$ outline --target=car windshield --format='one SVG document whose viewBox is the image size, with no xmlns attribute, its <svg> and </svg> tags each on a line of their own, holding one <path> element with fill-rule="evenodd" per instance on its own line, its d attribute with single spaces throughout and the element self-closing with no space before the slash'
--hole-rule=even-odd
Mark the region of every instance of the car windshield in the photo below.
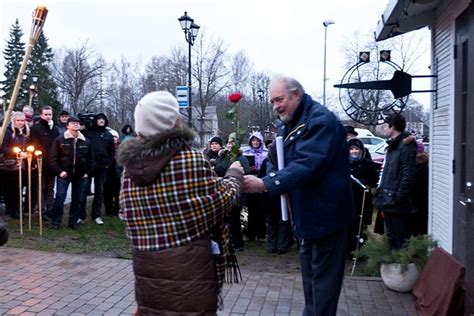
<svg viewBox="0 0 474 316">
<path fill-rule="evenodd" d="M 376 145 L 381 143 L 385 141 L 384 140 L 380 138 L 376 137 L 360 137 L 359 139 L 366 145 Z"/>
<path fill-rule="evenodd" d="M 387 145 L 387 143 L 385 142 L 380 142 L 380 143 L 374 146 L 370 149 L 370 152 L 381 154 L 383 154 L 385 153 L 385 149 Z"/>
</svg>

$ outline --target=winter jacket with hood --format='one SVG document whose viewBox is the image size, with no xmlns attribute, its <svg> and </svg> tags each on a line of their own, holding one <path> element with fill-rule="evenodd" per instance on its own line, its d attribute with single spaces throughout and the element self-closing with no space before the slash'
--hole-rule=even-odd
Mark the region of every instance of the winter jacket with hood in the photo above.
<svg viewBox="0 0 474 316">
<path fill-rule="evenodd" d="M 360 139 L 354 138 L 347 141 L 349 149 L 355 145 L 361 150 L 361 156 L 357 159 L 350 159 L 350 167 L 351 175 L 358 180 L 365 186 L 371 188 L 376 188 L 379 178 L 379 172 L 374 162 L 367 157 L 364 145 Z M 353 180 L 352 185 L 356 210 L 359 215 L 364 201 L 363 216 L 363 225 L 370 225 L 372 221 L 373 206 L 372 201 L 372 196 L 370 191 L 366 193 L 365 200 L 364 197 L 364 188 L 361 187 L 360 184 Z M 357 224 L 359 219 L 357 218 Z"/>
<path fill-rule="evenodd" d="M 415 176 L 416 146 L 415 137 L 406 132 L 403 132 L 395 138 L 387 141 L 388 144 L 382 176 L 375 200 L 376 207 L 385 212 L 400 213 L 409 213 L 413 212 L 411 198 Z"/>
<path fill-rule="evenodd" d="M 268 151 L 264 146 L 264 140 L 262 134 L 259 132 L 255 132 L 250 135 L 248 142 L 250 147 L 243 152 L 244 157 L 245 156 L 254 156 L 255 158 L 255 166 L 257 170 L 256 171 L 260 170 L 261 167 L 263 162 L 267 156 L 268 152 Z M 253 138 L 257 138 L 260 142 L 260 147 L 255 149 L 252 145 L 252 140 Z"/>
<path fill-rule="evenodd" d="M 122 144 L 119 154 L 118 162 L 125 167 L 120 196 L 120 216 L 126 223 L 128 236 L 132 239 L 134 250 L 135 293 L 139 315 L 215 315 L 224 275 L 231 276 L 233 280 L 227 281 L 237 281 L 238 269 L 230 242 L 228 224 L 229 212 L 240 190 L 242 175 L 240 171 L 231 168 L 225 178 L 218 178 L 201 152 L 190 149 L 195 134 L 186 128 L 177 128 L 168 132 L 147 138 L 133 138 Z M 221 254 L 213 256 L 211 252 L 211 238 L 218 243 Z"/>
<path fill-rule="evenodd" d="M 102 113 L 100 113 L 95 116 L 95 124 L 88 130 L 84 131 L 85 136 L 90 139 L 93 153 L 95 160 L 95 169 L 103 169 L 114 166 L 115 146 L 112 134 L 107 130 L 108 122 L 108 118 Z M 105 126 L 97 126 L 97 120 L 102 117 L 105 121 Z"/>
</svg>

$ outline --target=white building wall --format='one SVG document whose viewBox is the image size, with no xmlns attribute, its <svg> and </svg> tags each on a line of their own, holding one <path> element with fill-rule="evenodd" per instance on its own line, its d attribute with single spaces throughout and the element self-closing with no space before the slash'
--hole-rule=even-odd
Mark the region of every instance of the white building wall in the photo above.
<svg viewBox="0 0 474 316">
<path fill-rule="evenodd" d="M 429 232 L 447 252 L 452 253 L 453 244 L 453 181 L 452 164 L 454 152 L 454 108 L 455 98 L 454 94 L 455 62 L 453 54 L 455 41 L 455 19 L 468 5 L 469 0 L 451 0 L 445 2 L 438 10 L 438 15 L 432 29 L 432 50 L 433 54 L 432 69 L 438 75 L 437 82 L 433 88 L 437 88 L 437 94 L 433 94 L 431 113 L 430 146 L 430 169 L 429 224 Z"/>
</svg>

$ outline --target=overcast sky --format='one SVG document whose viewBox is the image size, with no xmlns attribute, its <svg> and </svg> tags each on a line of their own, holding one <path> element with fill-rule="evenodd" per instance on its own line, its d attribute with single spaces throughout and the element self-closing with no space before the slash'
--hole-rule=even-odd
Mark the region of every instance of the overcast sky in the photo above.
<svg viewBox="0 0 474 316">
<path fill-rule="evenodd" d="M 345 71 L 342 51 L 343 43 L 351 39 L 356 31 L 362 34 L 372 34 L 389 0 L 288 0 L 241 0 L 237 1 L 215 0 L 113 0 L 46 0 L 42 1 L 20 0 L 0 0 L 1 46 L 3 52 L 10 28 L 17 17 L 25 34 L 23 40 L 27 41 L 31 25 L 31 13 L 39 3 L 46 5 L 49 11 L 44 30 L 49 39 L 50 46 L 54 48 L 67 47 L 77 47 L 86 40 L 108 61 L 118 60 L 122 56 L 133 62 L 139 60 L 146 64 L 151 56 L 168 54 L 173 46 L 186 45 L 183 33 L 177 20 L 186 11 L 211 38 L 221 38 L 228 44 L 230 52 L 244 51 L 257 70 L 288 74 L 301 81 L 306 90 L 313 95 L 322 95 L 323 85 L 324 29 L 322 22 L 330 18 L 337 23 L 328 27 L 327 64 L 327 91 L 328 97 L 337 95 L 338 91 L 331 85 L 339 83 Z M 427 52 L 420 64 L 418 73 L 429 74 L 429 44 L 426 40 L 426 47 L 419 48 Z M 429 95 L 417 95 L 418 99 L 427 106 Z M 4 66 L 2 61 L 0 71 L 3 77 Z M 429 31 L 424 29 L 424 33 L 429 39 Z"/>
</svg>

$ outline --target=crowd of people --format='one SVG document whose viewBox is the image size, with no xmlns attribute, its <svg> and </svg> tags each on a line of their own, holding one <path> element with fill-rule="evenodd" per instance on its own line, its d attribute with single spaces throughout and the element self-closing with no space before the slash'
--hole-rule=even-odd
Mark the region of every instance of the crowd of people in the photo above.
<svg viewBox="0 0 474 316">
<path fill-rule="evenodd" d="M 36 121 L 31 111 L 13 113 L 2 147 L 4 156 L 3 173 L 9 184 L 4 189 L 6 212 L 15 219 L 19 217 L 19 189 L 18 168 L 25 168 L 25 153 L 14 153 L 13 147 L 25 148 L 30 144 L 43 152 L 43 191 L 39 197 L 32 196 L 33 204 L 41 198 L 45 206 L 45 219 L 51 220 L 52 228 L 59 229 L 62 222 L 64 204 L 68 187 L 72 186 L 68 228 L 77 229 L 86 218 L 86 205 L 92 182 L 94 186 L 91 220 L 98 225 L 103 225 L 102 204 L 107 215 L 118 215 L 124 221 L 133 246 L 133 264 L 138 314 L 185 313 L 214 313 L 222 303 L 222 282 L 238 282 L 241 277 L 234 251 L 244 251 L 244 232 L 248 242 L 265 239 L 268 253 L 285 254 L 295 241 L 298 245 L 305 301 L 304 315 L 335 315 L 348 255 L 359 246 L 366 228 L 373 223 L 374 206 L 383 222 L 383 229 L 393 250 L 400 248 L 410 235 L 427 233 L 427 155 L 414 137 L 405 131 L 406 123 L 402 115 L 395 113 L 386 118 L 384 130 L 388 145 L 382 174 L 352 126 L 344 126 L 332 112 L 311 98 L 295 78 L 280 76 L 270 82 L 269 95 L 273 110 L 281 121 L 275 136 L 283 137 L 284 168 L 278 168 L 276 147 L 258 131 L 249 135 L 247 149 L 241 149 L 236 133 L 230 133 L 225 144 L 221 136 L 212 136 L 204 152 L 194 148 L 195 133 L 183 124 L 176 98 L 166 91 L 158 91 L 147 94 L 136 105 L 134 113 L 135 133 L 130 125 L 123 126 L 122 137 L 108 126 L 107 117 L 101 113 L 93 116 L 92 122 L 83 122 L 64 111 L 59 114 L 59 124 L 54 123 L 52 107 L 43 106 Z M 282 220 L 280 195 L 287 197 L 290 220 Z M 243 207 L 247 209 L 246 228 L 242 230 Z M 23 165 L 16 164 L 17 158 L 22 158 Z"/>
<path fill-rule="evenodd" d="M 13 111 L 8 124 L 1 148 L 0 170 L 2 178 L 6 179 L 1 188 L 0 192 L 4 202 L 6 214 L 15 219 L 20 218 L 20 193 L 29 187 L 32 194 L 24 197 L 22 212 L 24 216 L 27 211 L 26 205 L 32 205 L 32 213 L 38 213 L 38 199 L 41 198 L 43 220 L 51 221 L 51 227 L 58 230 L 61 226 L 64 206 L 69 186 L 71 186 L 71 201 L 67 226 L 72 229 L 77 229 L 86 219 L 87 198 L 90 193 L 92 180 L 94 185 L 91 220 L 99 225 L 103 225 L 103 214 L 118 216 L 119 204 L 120 180 L 122 169 L 116 162 L 118 146 L 122 141 L 134 136 L 133 130 L 130 125 L 123 126 L 121 139 L 118 132 L 108 127 L 107 117 L 102 113 L 88 116 L 90 120 L 81 120 L 75 117 L 71 117 L 67 111 L 60 111 L 57 124 L 53 119 L 53 109 L 49 106 L 41 107 L 37 117 L 30 106 L 25 106 L 22 111 Z M 41 152 L 42 166 L 42 192 L 38 197 L 38 169 L 37 156 L 33 156 L 31 166 L 31 183 L 28 183 L 27 168 L 27 146 L 32 146 Z M 23 170 L 20 188 L 19 168 Z M 14 148 L 19 148 L 20 152 L 16 153 Z"/>
</svg>

